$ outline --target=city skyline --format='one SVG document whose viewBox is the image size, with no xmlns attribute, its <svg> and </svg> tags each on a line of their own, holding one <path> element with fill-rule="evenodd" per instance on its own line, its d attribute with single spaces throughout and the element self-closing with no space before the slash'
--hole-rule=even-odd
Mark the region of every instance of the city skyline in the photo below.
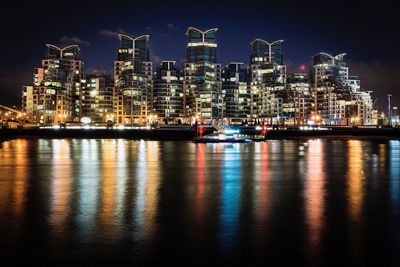
<svg viewBox="0 0 400 267">
<path fill-rule="evenodd" d="M 48 51 L 41 64 L 34 71 L 33 82 L 24 86 L 22 92 L 22 109 L 30 122 L 43 124 L 62 123 L 69 121 L 77 122 L 86 118 L 95 122 L 122 125 L 148 125 L 151 121 L 159 123 L 188 124 L 198 120 L 203 123 L 217 124 L 234 123 L 253 123 L 301 125 L 316 124 L 339 125 L 378 125 L 378 111 L 374 105 L 370 91 L 363 90 L 359 77 L 351 74 L 344 58 L 347 53 L 331 54 L 322 51 L 314 55 L 308 77 L 304 65 L 296 72 L 288 72 L 284 59 L 283 39 L 268 41 L 257 38 L 250 43 L 252 47 L 249 65 L 234 61 L 222 68 L 218 58 L 218 28 L 201 29 L 190 26 L 185 33 L 187 37 L 186 58 L 178 69 L 175 61 L 161 59 L 161 67 L 154 66 L 151 60 L 150 35 L 133 36 L 125 33 L 118 33 L 119 43 L 112 76 L 103 70 L 93 75 L 93 71 L 86 71 L 84 62 L 79 55 L 80 49 L 76 44 L 63 47 L 47 44 Z"/>
<path fill-rule="evenodd" d="M 397 68 L 396 63 L 398 38 L 393 27 L 390 4 L 382 3 L 378 8 L 356 2 L 346 3 L 345 8 L 338 3 L 333 4 L 329 9 L 306 2 L 301 4 L 269 3 L 269 8 L 277 12 L 268 12 L 268 17 L 262 14 L 268 5 L 258 1 L 250 1 L 233 5 L 222 2 L 213 4 L 210 14 L 205 22 L 204 17 L 211 3 L 203 0 L 201 5 L 184 4 L 179 1 L 169 3 L 167 13 L 162 11 L 167 7 L 164 3 L 159 4 L 117 1 L 112 3 L 108 1 L 93 2 L 89 1 L 77 5 L 72 2 L 60 1 L 62 8 L 52 14 L 59 19 L 44 24 L 27 23 L 35 20 L 35 14 L 53 10 L 44 0 L 32 4 L 27 4 L 26 9 L 15 12 L 16 6 L 5 7 L 4 24 L 11 23 L 10 27 L 4 27 L 4 32 L 13 42 L 1 44 L 2 50 L 9 49 L 14 52 L 3 55 L 4 62 L 0 66 L 0 83 L 2 87 L 0 94 L 3 100 L 3 104 L 16 105 L 20 104 L 19 88 L 30 81 L 33 67 L 43 53 L 43 43 L 52 43 L 64 45 L 74 40 L 82 47 L 81 56 L 87 63 L 86 68 L 91 69 L 97 68 L 111 71 L 115 54 L 107 51 L 115 51 L 118 44 L 113 37 L 119 30 L 136 35 L 142 33 L 151 35 L 150 44 L 153 54 L 152 60 L 175 60 L 178 65 L 185 56 L 185 40 L 184 31 L 190 24 L 203 28 L 218 27 L 219 61 L 223 66 L 232 61 L 247 63 L 249 59 L 250 41 L 256 37 L 268 40 L 285 39 L 285 63 L 288 67 L 288 72 L 310 62 L 311 56 L 321 51 L 326 51 L 334 54 L 344 51 L 349 54 L 348 63 L 352 70 L 359 75 L 362 81 L 362 87 L 375 92 L 381 111 L 386 108 L 386 95 L 392 92 L 394 106 L 397 101 Z M 144 10 L 140 13 L 134 12 L 135 16 L 128 16 L 129 12 L 120 12 L 124 7 L 127 11 Z M 15 18 L 10 20 L 10 14 L 14 14 Z M 386 31 L 379 31 L 385 26 Z M 357 9 L 361 12 L 351 12 Z"/>
</svg>

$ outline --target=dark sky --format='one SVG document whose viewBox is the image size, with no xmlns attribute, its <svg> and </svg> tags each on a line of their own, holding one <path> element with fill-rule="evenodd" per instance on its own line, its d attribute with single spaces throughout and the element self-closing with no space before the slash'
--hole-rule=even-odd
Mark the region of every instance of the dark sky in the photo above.
<svg viewBox="0 0 400 267">
<path fill-rule="evenodd" d="M 319 5 L 312 1 L 279 1 L 243 0 L 220 1 L 216 0 L 176 1 L 172 0 L 108 1 L 104 0 L 76 1 L 72 0 L 46 1 L 14 1 L 0 4 L 0 24 L 2 35 L 0 69 L 0 104 L 20 106 L 21 86 L 32 82 L 33 69 L 38 66 L 46 52 L 45 44 L 67 45 L 74 43 L 81 45 L 81 56 L 85 61 L 86 69 L 104 69 L 111 72 L 118 44 L 118 40 L 115 35 L 119 30 L 133 35 L 150 34 L 150 43 L 153 60 L 166 59 L 181 61 L 185 56 L 185 31 L 188 26 L 200 28 L 218 27 L 218 56 L 221 63 L 226 64 L 232 61 L 241 61 L 248 64 L 250 51 L 250 41 L 257 37 L 268 40 L 284 39 L 285 62 L 289 67 L 289 72 L 296 71 L 301 64 L 309 64 L 313 54 L 322 51 L 333 53 L 348 52 L 346 59 L 350 67 L 350 74 L 360 76 L 362 87 L 366 90 L 373 90 L 380 106 L 384 108 L 386 104 L 386 93 L 392 92 L 394 105 L 400 105 L 400 68 L 399 64 L 400 54 L 399 13 L 394 1 L 344 1 L 340 0 L 319 1 Z"/>
</svg>

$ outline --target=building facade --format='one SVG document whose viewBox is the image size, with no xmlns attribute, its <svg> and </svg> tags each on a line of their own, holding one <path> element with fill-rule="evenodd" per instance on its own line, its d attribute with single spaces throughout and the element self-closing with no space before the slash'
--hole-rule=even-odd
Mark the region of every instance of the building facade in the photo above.
<svg viewBox="0 0 400 267">
<path fill-rule="evenodd" d="M 84 63 L 79 57 L 79 46 L 73 45 L 62 48 L 50 44 L 46 45 L 48 51 L 40 67 L 35 69 L 33 84 L 24 86 L 22 96 L 23 109 L 32 122 L 44 124 L 51 124 L 69 121 L 80 121 L 82 117 L 88 117 L 94 122 L 106 122 L 110 120 L 119 125 L 145 125 L 156 121 L 160 123 L 187 123 L 195 121 L 217 125 L 228 123 L 241 123 L 279 125 L 301 125 L 310 124 L 341 125 L 376 124 L 378 112 L 373 107 L 371 92 L 362 90 L 360 79 L 356 76 L 349 75 L 349 69 L 344 60 L 346 53 L 334 55 L 323 52 L 313 55 L 309 75 L 303 72 L 287 74 L 287 68 L 284 62 L 283 39 L 271 42 L 257 38 L 251 42 L 250 61 L 248 65 L 238 62 L 232 62 L 222 69 L 217 57 L 217 27 L 205 31 L 190 26 L 187 30 L 186 59 L 179 68 L 175 61 L 162 61 L 155 73 L 150 59 L 149 34 L 136 37 L 125 34 L 119 34 L 119 46 L 112 76 L 104 72 L 90 73 L 85 76 Z"/>
<path fill-rule="evenodd" d="M 157 116 L 157 121 L 164 123 L 182 123 L 184 119 L 184 104 L 183 83 L 183 79 L 179 69 L 175 66 L 177 62 L 173 61 L 162 61 L 156 72 L 153 83 L 153 115 Z"/>
<path fill-rule="evenodd" d="M 217 28 L 209 29 L 205 31 L 190 27 L 185 31 L 188 37 L 186 62 L 184 64 L 184 79 L 185 113 L 186 117 L 195 117 L 205 122 L 210 122 L 214 120 L 221 120 L 223 115 L 222 110 L 221 75 L 221 65 L 217 63 L 217 43 L 216 36 Z"/>
<path fill-rule="evenodd" d="M 118 50 L 118 54 L 117 59 L 114 63 L 114 108 L 116 123 L 127 125 L 141 125 L 147 123 L 147 118 L 151 109 L 152 79 L 152 64 L 150 61 L 150 51 L 148 45 L 149 35 L 144 35 L 135 37 L 125 34 L 119 34 L 120 46 Z"/>
<path fill-rule="evenodd" d="M 223 105 L 222 109 L 223 113 L 223 118 L 227 119 L 227 123 L 243 123 L 248 122 L 251 118 L 251 97 L 249 83 L 249 75 L 248 70 L 244 64 L 236 62 L 232 62 L 223 69 L 222 76 L 222 85 Z"/>
<path fill-rule="evenodd" d="M 97 123 L 103 123 L 109 121 L 109 120 L 114 121 L 113 100 L 114 82 L 113 84 L 112 76 L 105 73 L 105 71 L 92 71 L 86 75 L 86 78 L 81 81 L 82 95 L 82 117 L 90 118 L 91 121 Z"/>
<path fill-rule="evenodd" d="M 47 124 L 58 123 L 73 120 L 79 120 L 82 113 L 82 105 L 81 98 L 82 94 L 81 87 L 81 81 L 84 76 L 84 65 L 83 61 L 79 59 L 78 55 L 80 48 L 76 45 L 72 45 L 62 48 L 47 43 L 48 52 L 42 62 L 41 66 L 35 69 L 33 85 L 23 87 L 22 102 L 23 109 L 28 115 L 33 123 Z"/>
<path fill-rule="evenodd" d="M 314 117 L 322 118 L 317 123 L 329 125 L 351 125 L 360 124 L 367 125 L 373 123 L 372 115 L 373 105 L 371 96 L 371 92 L 363 91 L 361 89 L 360 81 L 357 76 L 349 76 L 349 69 L 344 60 L 346 53 L 342 53 L 337 55 L 331 55 L 325 52 L 321 52 L 313 56 L 313 64 L 311 70 L 311 87 L 314 100 L 313 107 L 313 111 Z"/>
<path fill-rule="evenodd" d="M 283 101 L 282 97 L 286 84 L 286 67 L 283 63 L 283 57 L 282 46 L 283 40 L 278 40 L 273 42 L 269 42 L 261 39 L 256 39 L 251 42 L 252 50 L 249 68 L 250 74 L 251 102 L 251 114 L 254 120 L 255 119 L 261 120 L 269 124 L 279 124 L 282 118 L 283 112 Z"/>
</svg>

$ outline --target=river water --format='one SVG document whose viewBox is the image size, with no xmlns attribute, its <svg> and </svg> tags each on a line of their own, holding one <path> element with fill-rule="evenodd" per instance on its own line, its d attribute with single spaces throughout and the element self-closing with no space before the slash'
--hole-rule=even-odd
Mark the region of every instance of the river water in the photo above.
<svg viewBox="0 0 400 267">
<path fill-rule="evenodd" d="M 281 140 L 243 144 L 195 144 L 191 142 L 141 141 L 119 139 L 113 140 L 61 139 L 17 139 L 0 143 L 0 248 L 2 261 L 23 262 L 43 265 L 66 264 L 122 264 L 137 263 L 141 265 L 172 263 L 188 265 L 262 265 L 278 266 L 325 265 L 332 266 L 353 265 L 400 266 L 400 140 L 369 141 L 353 140 Z"/>
</svg>

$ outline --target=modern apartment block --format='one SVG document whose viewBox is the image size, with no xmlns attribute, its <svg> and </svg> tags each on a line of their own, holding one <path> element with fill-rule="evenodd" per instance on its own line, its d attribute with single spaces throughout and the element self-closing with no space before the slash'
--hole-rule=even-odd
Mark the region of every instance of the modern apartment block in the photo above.
<svg viewBox="0 0 400 267">
<path fill-rule="evenodd" d="M 109 120 L 114 120 L 113 102 L 113 96 L 114 86 L 112 76 L 105 73 L 105 71 L 92 71 L 87 74 L 85 79 L 81 80 L 82 96 L 82 117 L 88 117 L 93 122 L 106 122 Z"/>
<path fill-rule="evenodd" d="M 117 59 L 114 63 L 114 81 L 115 85 L 114 92 L 114 110 L 116 118 L 115 122 L 119 124 L 132 125 L 137 125 L 146 124 L 148 115 L 151 108 L 152 80 L 152 64 L 150 60 L 150 51 L 148 45 L 149 35 L 143 35 L 135 37 L 125 34 L 119 34 L 120 44 Z"/>
<path fill-rule="evenodd" d="M 224 68 L 222 72 L 222 77 L 223 113 L 223 117 L 230 123 L 240 123 L 249 121 L 251 118 L 251 97 L 249 83 L 249 75 L 248 70 L 244 64 L 236 62 L 232 62 Z"/>
<path fill-rule="evenodd" d="M 258 118 L 270 124 L 274 123 L 277 124 L 281 121 L 283 113 L 283 101 L 281 92 L 285 90 L 286 82 L 286 67 L 283 63 L 283 57 L 282 46 L 283 40 L 278 40 L 273 42 L 269 42 L 261 39 L 256 39 L 251 42 L 252 50 L 249 67 L 250 73 L 251 102 L 251 113 L 253 118 Z"/>
<path fill-rule="evenodd" d="M 288 74 L 287 81 L 287 88 L 285 91 L 285 100 L 283 104 L 283 115 L 286 119 L 286 123 L 296 125 L 302 125 L 307 124 L 308 119 L 311 118 L 312 110 L 312 98 L 309 81 L 307 74 L 303 73 L 292 73 Z"/>
<path fill-rule="evenodd" d="M 119 34 L 119 46 L 112 76 L 102 72 L 84 74 L 84 62 L 78 57 L 79 47 L 75 44 L 63 48 L 47 44 L 48 52 L 41 65 L 35 71 L 33 85 L 23 86 L 22 107 L 34 123 L 50 124 L 68 121 L 80 121 L 82 117 L 88 117 L 94 122 L 105 122 L 111 120 L 118 125 L 145 125 L 151 123 L 183 123 L 196 122 L 217 124 L 234 123 L 243 123 L 277 125 L 295 125 L 316 124 L 335 125 L 376 124 L 377 111 L 373 109 L 371 91 L 362 90 L 360 79 L 356 76 L 350 76 L 344 53 L 333 55 L 321 52 L 313 56 L 309 74 L 304 73 L 305 67 L 300 72 L 288 73 L 284 62 L 283 39 L 271 42 L 257 38 L 251 42 L 250 61 L 248 65 L 238 62 L 232 62 L 222 69 L 217 58 L 217 27 L 205 31 L 190 26 L 186 32 L 187 40 L 185 60 L 180 67 L 172 60 L 163 60 L 154 73 L 150 58 L 149 35 L 132 36 L 127 34 Z"/>
<path fill-rule="evenodd" d="M 313 114 L 321 118 L 321 123 L 331 125 L 339 125 L 372 124 L 372 113 L 373 105 L 371 96 L 371 92 L 362 91 L 360 85 L 360 80 L 355 76 L 349 76 L 349 69 L 344 61 L 345 53 L 335 55 L 331 55 L 325 52 L 321 52 L 313 56 L 313 65 L 311 69 L 311 84 L 314 101 L 313 105 L 314 109 Z"/>
<path fill-rule="evenodd" d="M 217 28 L 210 29 L 203 31 L 193 27 L 189 27 L 185 33 L 188 37 L 187 50 L 187 57 L 183 68 L 184 74 L 185 115 L 188 117 L 196 117 L 206 122 L 210 122 L 214 120 L 221 120 L 223 115 L 222 109 L 223 107 L 221 89 L 221 65 L 217 63 L 217 43 L 216 36 Z"/>
<path fill-rule="evenodd" d="M 183 78 L 178 67 L 177 69 L 175 61 L 162 61 L 156 72 L 153 83 L 153 115 L 157 115 L 157 121 L 164 123 L 182 123 L 185 117 L 184 112 Z"/>
<path fill-rule="evenodd" d="M 84 74 L 84 62 L 78 58 L 79 48 L 77 45 L 72 45 L 62 48 L 47 43 L 48 52 L 46 56 L 42 61 L 41 66 L 35 69 L 33 85 L 23 87 L 22 101 L 23 109 L 31 120 L 36 123 L 46 124 L 63 122 L 70 120 L 79 120 L 82 112 L 82 105 L 81 98 L 82 92 L 80 83 Z"/>
</svg>

